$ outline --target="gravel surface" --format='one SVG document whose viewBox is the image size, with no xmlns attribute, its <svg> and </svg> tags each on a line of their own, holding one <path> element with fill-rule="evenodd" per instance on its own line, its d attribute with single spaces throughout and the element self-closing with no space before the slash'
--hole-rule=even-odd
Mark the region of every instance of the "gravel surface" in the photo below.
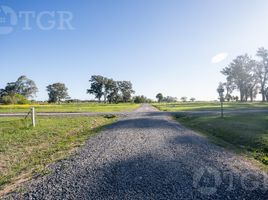
<svg viewBox="0 0 268 200">
<path fill-rule="evenodd" d="M 6 199 L 95 199 L 194 199 L 259 199 L 263 200 L 268 199 L 268 180 L 267 175 L 260 171 L 245 159 L 208 142 L 205 138 L 181 126 L 172 120 L 168 114 L 161 114 L 149 105 L 144 105 L 133 113 L 124 117 L 114 124 L 109 126 L 99 134 L 89 139 L 84 147 L 78 150 L 73 156 L 50 166 L 52 172 L 44 177 L 36 178 L 26 185 L 23 194 L 10 194 Z"/>
</svg>

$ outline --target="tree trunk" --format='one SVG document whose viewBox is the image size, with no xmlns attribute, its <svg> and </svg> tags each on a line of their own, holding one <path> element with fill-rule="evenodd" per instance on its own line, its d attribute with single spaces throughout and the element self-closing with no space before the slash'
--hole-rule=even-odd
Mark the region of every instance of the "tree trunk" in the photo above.
<svg viewBox="0 0 268 200">
<path fill-rule="evenodd" d="M 265 102 L 266 100 L 265 94 L 266 93 L 262 92 L 262 101 Z"/>
<path fill-rule="evenodd" d="M 265 102 L 266 100 L 266 98 L 264 86 L 261 86 L 261 87 L 262 101 Z"/>
<path fill-rule="evenodd" d="M 250 101 L 253 102 L 253 94 L 251 94 L 250 97 Z"/>
<path fill-rule="evenodd" d="M 240 101 L 242 102 L 244 97 L 242 96 L 244 96 L 243 93 L 242 89 L 240 89 Z"/>
<path fill-rule="evenodd" d="M 108 102 L 107 101 L 107 94 L 105 92 L 104 97 L 104 103 Z"/>
</svg>

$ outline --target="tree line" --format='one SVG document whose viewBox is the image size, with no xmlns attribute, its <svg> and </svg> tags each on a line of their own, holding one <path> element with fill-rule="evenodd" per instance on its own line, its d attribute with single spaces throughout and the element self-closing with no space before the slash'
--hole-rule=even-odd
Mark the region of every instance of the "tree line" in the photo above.
<svg viewBox="0 0 268 200">
<path fill-rule="evenodd" d="M 96 99 L 97 99 L 100 103 L 102 98 L 105 103 L 107 102 L 112 103 L 124 102 L 128 102 L 131 101 L 132 94 L 136 93 L 133 89 L 132 83 L 129 81 L 118 81 L 114 80 L 111 78 L 104 77 L 99 75 L 93 75 L 89 81 L 90 83 L 90 87 L 87 91 L 87 93 L 94 95 Z"/>
<path fill-rule="evenodd" d="M 94 75 L 89 79 L 90 87 L 86 92 L 94 95 L 99 102 L 103 99 L 104 102 L 114 103 L 123 102 L 128 102 L 132 100 L 132 96 L 135 92 L 132 87 L 132 83 L 129 81 L 118 81 L 98 75 Z M 9 104 L 26 104 L 30 102 L 30 99 L 35 97 L 38 89 L 34 81 L 30 79 L 23 75 L 19 77 L 16 81 L 5 84 L 7 85 L 2 89 L 0 89 L 0 103 Z M 47 86 L 46 89 L 48 93 L 48 103 L 57 103 L 70 99 L 68 92 L 68 89 L 64 83 L 58 83 L 54 83 Z"/>
<path fill-rule="evenodd" d="M 156 96 L 156 98 L 159 103 L 164 102 L 170 103 L 171 102 L 176 102 L 178 101 L 177 97 L 167 96 L 165 97 L 162 93 L 158 93 Z M 188 98 L 184 96 L 179 99 L 183 102 L 187 102 L 187 100 Z M 191 103 L 192 102 L 196 101 L 196 98 L 192 97 L 190 99 Z"/>
<path fill-rule="evenodd" d="M 247 54 L 242 55 L 238 56 L 226 67 L 220 72 L 227 77 L 225 83 L 220 82 L 217 91 L 221 91 L 222 89 L 225 91 L 225 95 L 224 100 L 230 101 L 233 100 L 237 101 L 239 100 L 243 102 L 252 101 L 256 100 L 257 94 L 262 94 L 262 102 L 268 101 L 268 88 L 267 84 L 268 78 L 268 50 L 263 47 L 257 49 L 256 56 L 259 60 L 252 59 L 252 57 Z M 240 97 L 232 95 L 234 91 L 239 91 Z"/>
</svg>

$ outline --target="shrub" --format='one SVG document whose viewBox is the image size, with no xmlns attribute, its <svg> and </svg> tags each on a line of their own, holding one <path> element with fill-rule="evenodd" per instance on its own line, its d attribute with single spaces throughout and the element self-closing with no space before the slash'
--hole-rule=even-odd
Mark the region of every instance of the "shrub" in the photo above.
<svg viewBox="0 0 268 200">
<path fill-rule="evenodd" d="M 8 104 L 29 104 L 29 101 L 23 96 L 19 94 L 12 94 L 4 96 L 3 96 L 1 100 L 3 102 L 1 103 Z"/>
<path fill-rule="evenodd" d="M 267 165 L 268 165 L 268 157 L 266 156 L 265 155 L 262 159 L 262 162 Z"/>
</svg>

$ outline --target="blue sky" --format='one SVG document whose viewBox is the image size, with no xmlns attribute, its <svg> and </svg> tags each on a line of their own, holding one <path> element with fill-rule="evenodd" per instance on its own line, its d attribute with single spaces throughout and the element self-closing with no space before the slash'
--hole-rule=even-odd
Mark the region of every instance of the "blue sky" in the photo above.
<svg viewBox="0 0 268 200">
<path fill-rule="evenodd" d="M 88 99 L 92 97 L 85 93 L 89 85 L 88 81 L 91 75 L 98 74 L 120 80 L 131 80 L 137 95 L 143 94 L 153 99 L 159 91 L 166 95 L 175 96 L 179 98 L 183 96 L 194 97 L 200 100 L 213 100 L 217 98 L 216 89 L 219 81 L 223 81 L 224 77 L 220 74 L 220 70 L 227 65 L 235 57 L 246 52 L 254 56 L 256 49 L 262 46 L 268 48 L 268 11 L 268 1 L 264 0 L 201 0 L 112 0 L 56 0 L 22 0 L 2 0 L 1 5 L 9 6 L 18 14 L 23 11 L 33 11 L 37 15 L 44 11 L 69 11 L 73 16 L 72 25 L 75 30 L 41 30 L 36 21 L 36 17 L 30 20 L 32 29 L 27 31 L 23 30 L 24 24 L 23 18 L 19 20 L 12 33 L 0 36 L 1 71 L 0 88 L 4 87 L 7 82 L 13 81 L 21 75 L 25 75 L 34 80 L 40 89 L 36 99 L 47 100 L 46 85 L 56 82 L 64 82 L 69 89 L 69 93 L 72 98 Z M 46 17 L 41 21 L 45 24 L 52 18 Z M 218 54 L 213 63 L 211 62 L 212 58 Z M 54 21 L 59 23 L 57 16 Z"/>
</svg>

